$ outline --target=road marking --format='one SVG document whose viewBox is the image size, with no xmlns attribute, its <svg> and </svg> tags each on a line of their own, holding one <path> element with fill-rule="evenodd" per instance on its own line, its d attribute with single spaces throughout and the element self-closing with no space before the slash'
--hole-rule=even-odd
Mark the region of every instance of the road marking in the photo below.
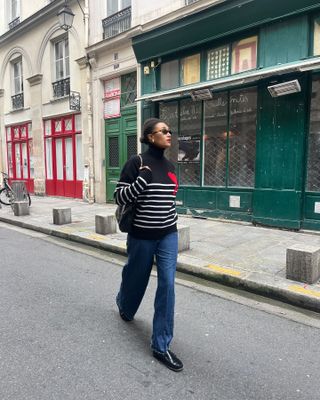
<svg viewBox="0 0 320 400">
<path fill-rule="evenodd" d="M 311 289 L 307 289 L 298 285 L 292 285 L 287 288 L 292 291 L 297 292 L 304 294 L 306 294 L 317 297 L 320 297 L 320 292 Z"/>
<path fill-rule="evenodd" d="M 221 267 L 216 265 L 209 264 L 207 267 L 217 272 L 222 273 L 229 275 L 235 276 L 239 276 L 243 273 L 241 272 L 233 269 Z"/>
</svg>

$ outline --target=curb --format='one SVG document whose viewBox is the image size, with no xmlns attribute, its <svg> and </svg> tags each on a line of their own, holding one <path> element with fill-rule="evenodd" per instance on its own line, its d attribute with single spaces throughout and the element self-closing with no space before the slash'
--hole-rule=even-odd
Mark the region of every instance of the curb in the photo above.
<svg viewBox="0 0 320 400">
<path fill-rule="evenodd" d="M 178 255 L 177 271 L 215 282 L 224 285 L 247 291 L 297 306 L 311 310 L 316 312 L 320 312 L 320 288 L 317 290 L 299 282 L 289 280 L 285 280 L 260 272 L 253 272 L 242 270 L 233 270 L 232 268 L 209 265 L 202 260 L 192 257 L 190 263 L 184 260 L 188 258 L 183 252 Z M 63 232 L 62 230 L 43 227 L 30 223 L 16 220 L 0 216 L 0 221 L 12 225 L 68 240 L 111 252 L 122 255 L 126 255 L 126 248 L 121 246 L 103 242 L 72 233 Z"/>
</svg>

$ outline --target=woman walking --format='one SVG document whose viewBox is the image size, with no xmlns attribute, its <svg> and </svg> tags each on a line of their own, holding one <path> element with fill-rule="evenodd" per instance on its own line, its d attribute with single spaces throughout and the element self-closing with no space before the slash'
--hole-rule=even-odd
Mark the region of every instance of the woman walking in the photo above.
<svg viewBox="0 0 320 400">
<path fill-rule="evenodd" d="M 128 260 L 123 269 L 121 286 L 116 301 L 121 318 L 128 322 L 133 320 L 143 298 L 149 280 L 154 258 L 156 258 L 158 282 L 154 305 L 153 329 L 151 343 L 153 356 L 169 368 L 175 371 L 183 370 L 183 364 L 174 353 L 169 350 L 170 343 L 173 337 L 175 293 L 174 286 L 177 256 L 178 252 L 177 215 L 175 207 L 175 199 L 178 186 L 177 179 L 174 173 L 174 165 L 164 157 L 164 150 L 171 146 L 171 132 L 165 122 L 155 118 L 150 118 L 144 123 L 143 134 L 140 142 L 148 144 L 148 150 L 142 154 L 142 164 L 139 156 L 131 157 L 124 166 L 114 194 L 117 205 L 129 204 L 137 199 L 137 205 L 132 232 L 128 234 L 127 241 Z"/>
</svg>

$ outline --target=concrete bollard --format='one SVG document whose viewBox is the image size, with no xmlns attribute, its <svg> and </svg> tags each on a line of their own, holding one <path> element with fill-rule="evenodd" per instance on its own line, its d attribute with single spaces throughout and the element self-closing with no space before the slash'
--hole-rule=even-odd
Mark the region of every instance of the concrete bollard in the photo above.
<svg viewBox="0 0 320 400">
<path fill-rule="evenodd" d="M 179 252 L 191 249 L 190 248 L 190 227 L 188 226 L 178 226 L 178 234 L 179 238 L 178 245 L 178 252 Z"/>
<path fill-rule="evenodd" d="M 29 204 L 27 201 L 15 201 L 13 204 L 13 211 L 15 216 L 19 216 L 30 215 Z"/>
<path fill-rule="evenodd" d="M 54 208 L 53 211 L 53 224 L 58 225 L 68 224 L 72 222 L 71 219 L 71 208 Z"/>
<path fill-rule="evenodd" d="M 316 282 L 320 277 L 320 247 L 304 244 L 298 244 L 294 245 L 287 249 L 286 258 L 286 275 L 287 279 L 290 279 L 311 284 Z"/>
<path fill-rule="evenodd" d="M 96 215 L 95 218 L 95 232 L 102 235 L 110 234 L 118 232 L 117 231 L 117 223 L 115 215 Z"/>
</svg>

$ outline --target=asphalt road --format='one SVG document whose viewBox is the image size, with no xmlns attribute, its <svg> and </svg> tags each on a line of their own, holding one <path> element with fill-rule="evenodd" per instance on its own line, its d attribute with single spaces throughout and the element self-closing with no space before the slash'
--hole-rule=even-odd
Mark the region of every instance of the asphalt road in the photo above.
<svg viewBox="0 0 320 400">
<path fill-rule="evenodd" d="M 35 232 L 26 232 L 0 224 L 1 257 L 0 262 L 0 400 L 101 400 L 170 400 L 264 400 L 279 399 L 320 400 L 320 320 L 318 315 L 297 310 L 271 302 L 263 304 L 255 295 L 249 298 L 213 287 L 204 287 L 194 282 L 179 281 L 177 288 L 175 336 L 171 349 L 184 360 L 184 372 L 176 373 L 168 370 L 151 357 L 149 343 L 151 328 L 153 301 L 156 279 L 152 277 L 146 296 L 134 322 L 127 324 L 119 318 L 114 300 L 120 280 L 121 270 L 118 259 L 105 253 L 57 240 Z"/>
</svg>

